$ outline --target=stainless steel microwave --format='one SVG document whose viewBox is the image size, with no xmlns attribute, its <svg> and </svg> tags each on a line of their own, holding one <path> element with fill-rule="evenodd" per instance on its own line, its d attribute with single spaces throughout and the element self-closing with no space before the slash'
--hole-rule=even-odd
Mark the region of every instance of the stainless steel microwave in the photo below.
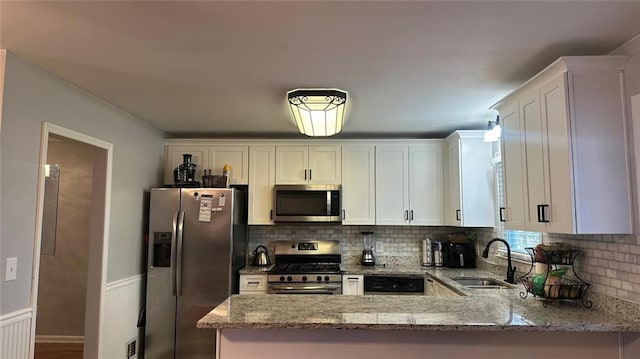
<svg viewBox="0 0 640 359">
<path fill-rule="evenodd" d="M 274 222 L 341 222 L 340 209 L 340 185 L 276 185 L 274 188 L 274 204 L 275 206 L 273 218 Z"/>
</svg>

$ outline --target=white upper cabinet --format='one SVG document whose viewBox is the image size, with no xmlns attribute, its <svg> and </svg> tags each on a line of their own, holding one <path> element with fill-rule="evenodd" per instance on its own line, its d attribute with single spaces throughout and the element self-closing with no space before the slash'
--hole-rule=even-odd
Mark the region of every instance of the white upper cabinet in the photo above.
<svg viewBox="0 0 640 359">
<path fill-rule="evenodd" d="M 503 202 L 499 210 L 499 220 L 503 222 L 506 229 L 521 230 L 525 228 L 525 206 L 524 202 L 525 198 L 523 194 L 526 186 L 525 181 L 524 153 L 523 149 L 524 141 L 524 132 L 521 125 L 517 102 L 505 103 L 502 109 L 500 120 L 502 133 L 501 136 L 501 160 L 503 173 L 508 173 L 508 176 L 503 177 Z"/>
<path fill-rule="evenodd" d="M 444 224 L 443 213 L 443 148 L 442 143 L 438 141 L 436 144 L 414 145 L 409 145 L 409 219 L 411 225 L 440 225 Z"/>
<path fill-rule="evenodd" d="M 196 169 L 195 180 L 200 182 L 203 174 L 203 169 L 208 168 L 209 162 L 209 151 L 208 146 L 188 145 L 167 145 L 165 148 L 164 184 L 175 184 L 174 173 L 174 169 L 178 166 L 183 163 L 183 154 L 192 154 L 191 162 L 197 165 Z"/>
<path fill-rule="evenodd" d="M 342 148 L 342 189 L 341 193 L 342 217 L 342 225 L 375 225 L 375 147 L 372 145 L 344 145 Z"/>
<path fill-rule="evenodd" d="M 473 227 L 491 227 L 495 226 L 494 209 L 494 184 L 493 169 L 491 165 L 492 149 L 492 144 L 483 140 L 484 131 L 456 131 L 446 139 L 448 147 L 448 159 L 445 166 L 445 194 L 447 199 L 445 203 L 445 223 L 450 226 Z"/>
<path fill-rule="evenodd" d="M 440 225 L 444 224 L 443 217 L 442 173 L 442 142 L 437 140 L 426 144 L 404 145 L 396 145 L 388 144 L 376 146 L 376 225 Z"/>
<path fill-rule="evenodd" d="M 268 225 L 273 224 L 272 213 L 273 215 L 273 188 L 275 184 L 275 146 L 263 145 L 251 146 L 249 156 L 250 164 L 249 168 L 248 205 L 248 224 L 253 225 Z"/>
<path fill-rule="evenodd" d="M 376 225 L 408 225 L 409 221 L 408 204 L 409 191 L 408 184 L 408 146 L 404 145 L 378 145 L 376 149 Z"/>
<path fill-rule="evenodd" d="M 341 146 L 276 146 L 276 184 L 341 184 Z"/>
<path fill-rule="evenodd" d="M 249 150 L 249 146 L 220 145 L 222 146 L 209 146 L 209 164 L 208 169 L 212 169 L 211 174 L 214 175 L 222 175 L 225 164 L 228 164 L 231 168 L 230 184 L 246 185 L 249 181 L 249 158 L 248 154 Z"/>
<path fill-rule="evenodd" d="M 196 170 L 195 180 L 201 182 L 203 171 L 211 169 L 211 175 L 222 175 L 223 168 L 225 164 L 231 165 L 231 173 L 230 184 L 248 184 L 248 146 L 224 145 L 208 146 L 210 145 L 193 145 L 171 144 L 165 146 L 166 159 L 165 164 L 165 173 L 164 178 L 165 184 L 174 184 L 173 170 L 183 162 L 183 154 L 192 154 L 192 162 L 197 165 Z"/>
<path fill-rule="evenodd" d="M 502 144 L 503 171 L 506 199 L 504 214 L 507 228 L 556 233 L 581 234 L 615 233 L 623 234 L 632 232 L 630 176 L 624 94 L 623 72 L 626 56 L 563 57 L 494 106 L 501 114 L 503 131 Z M 521 196 L 516 192 L 522 187 Z"/>
</svg>

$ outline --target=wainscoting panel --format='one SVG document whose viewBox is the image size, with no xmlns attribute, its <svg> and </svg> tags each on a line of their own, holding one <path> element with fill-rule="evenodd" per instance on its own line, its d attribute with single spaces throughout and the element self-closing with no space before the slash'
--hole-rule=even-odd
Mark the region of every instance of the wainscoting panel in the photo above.
<svg viewBox="0 0 640 359">
<path fill-rule="evenodd" d="M 32 315 L 32 310 L 28 308 L 0 316 L 0 358 L 5 359 L 28 359 L 30 356 L 30 342 Z"/>
<path fill-rule="evenodd" d="M 140 309 L 143 305 L 142 301 L 143 285 L 143 275 L 134 276 L 106 284 L 105 294 L 104 313 L 101 329 L 100 358 L 104 359 L 115 358 L 124 358 L 126 351 L 126 342 L 134 338 L 137 339 L 139 345 L 137 322 Z"/>
</svg>

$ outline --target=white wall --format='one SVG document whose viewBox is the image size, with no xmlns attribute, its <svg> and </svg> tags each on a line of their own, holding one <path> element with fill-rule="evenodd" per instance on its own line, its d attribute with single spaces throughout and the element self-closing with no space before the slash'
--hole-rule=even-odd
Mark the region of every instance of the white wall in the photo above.
<svg viewBox="0 0 640 359">
<path fill-rule="evenodd" d="M 114 358 L 124 358 L 125 350 L 125 343 L 135 337 L 138 342 L 138 353 L 140 350 L 140 342 L 141 338 L 138 335 L 137 323 L 139 307 L 136 305 L 142 302 L 142 293 L 140 289 L 144 282 L 142 274 L 131 277 L 115 281 L 108 284 L 105 291 L 105 314 L 103 323 L 101 323 L 102 341 L 100 357 L 105 359 Z"/>
<path fill-rule="evenodd" d="M 156 129 L 72 86 L 12 54 L 7 53 L 0 141 L 0 212 L 0 249 L 3 272 L 5 259 L 11 257 L 18 257 L 17 280 L 8 282 L 0 281 L 0 314 L 9 313 L 30 306 L 36 209 L 36 197 L 40 144 L 41 124 L 45 121 L 94 137 L 113 144 L 113 165 L 108 270 L 107 283 L 142 273 L 143 233 L 145 191 L 161 183 L 162 176 L 163 134 Z"/>
</svg>

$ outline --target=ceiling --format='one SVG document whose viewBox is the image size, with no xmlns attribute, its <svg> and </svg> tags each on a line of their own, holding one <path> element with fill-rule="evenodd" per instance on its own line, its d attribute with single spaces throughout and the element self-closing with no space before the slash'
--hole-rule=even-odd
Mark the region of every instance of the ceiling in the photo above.
<svg viewBox="0 0 640 359">
<path fill-rule="evenodd" d="M 339 88 L 349 92 L 347 120 L 341 137 L 440 137 L 456 129 L 482 129 L 497 114 L 488 107 L 562 55 L 605 55 L 640 33 L 640 1 L 551 1 L 477 1 L 459 2 L 349 1 L 121 2 L 42 2 L 1 0 L 0 7 L 0 46 L 20 55 L 81 88 L 176 137 L 198 136 L 299 137 L 284 103 L 286 91 L 300 87 Z"/>
</svg>

